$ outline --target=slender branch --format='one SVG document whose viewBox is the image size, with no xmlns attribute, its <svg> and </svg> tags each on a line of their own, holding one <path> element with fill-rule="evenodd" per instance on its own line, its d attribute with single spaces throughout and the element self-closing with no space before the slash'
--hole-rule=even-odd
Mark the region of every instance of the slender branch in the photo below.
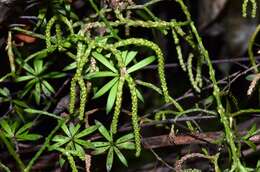
<svg viewBox="0 0 260 172">
<path fill-rule="evenodd" d="M 260 109 L 242 109 L 244 110 L 240 110 L 236 112 L 229 114 L 233 117 L 244 114 L 251 113 L 260 113 Z"/>
<path fill-rule="evenodd" d="M 66 120 L 65 121 L 63 120 L 59 120 L 57 125 L 56 126 L 47 137 L 48 138 L 46 138 L 44 143 L 40 149 L 31 160 L 27 166 L 24 170 L 24 172 L 29 172 L 31 169 L 36 160 L 37 160 L 46 148 L 48 147 L 51 140 L 51 139 L 56 132 Z"/>
<path fill-rule="evenodd" d="M 167 167 L 172 170 L 174 170 L 174 167 L 173 167 L 163 160 L 151 147 L 150 150 L 152 153 L 153 153 L 157 160 L 159 160 L 159 161 L 163 163 L 161 164 L 163 164 Z"/>
<path fill-rule="evenodd" d="M 164 0 L 151 0 L 146 3 L 142 5 L 132 5 L 126 8 L 127 10 L 131 10 L 136 9 L 134 10 L 138 9 L 142 9 L 146 7 L 150 6 L 156 3 L 163 1 Z"/>
<path fill-rule="evenodd" d="M 2 130 L 0 130 L 0 135 L 1 141 L 2 139 L 4 143 L 8 150 L 8 151 L 13 157 L 16 161 L 19 166 L 20 170 L 23 171 L 25 167 L 24 163 L 22 161 L 19 156 L 19 154 L 17 154 L 13 147 L 12 146 L 12 145 L 3 134 Z"/>
<path fill-rule="evenodd" d="M 239 58 L 229 58 L 214 60 L 212 60 L 212 64 L 216 64 L 229 63 L 244 62 L 246 62 L 250 61 L 249 57 L 241 57 Z M 177 63 L 167 63 L 169 64 L 165 64 L 165 68 L 173 68 L 181 66 Z M 155 65 L 151 65 L 147 66 L 141 69 L 144 70 L 151 69 L 155 69 L 159 66 Z M 255 58 L 256 60 L 260 60 L 260 56 L 256 56 Z M 185 64 L 186 66 L 186 63 Z"/>
<path fill-rule="evenodd" d="M 9 168 L 1 162 L 0 163 L 0 169 L 2 169 L 6 172 L 11 172 Z"/>
<path fill-rule="evenodd" d="M 145 149 L 163 148 L 164 147 L 180 145 L 202 144 L 209 144 L 207 143 L 216 144 L 217 141 L 224 138 L 223 137 L 224 133 L 220 131 L 218 132 L 213 132 L 197 133 L 193 135 L 195 136 L 191 136 L 183 134 L 177 135 L 173 137 L 169 137 L 169 135 L 168 134 L 164 135 L 155 136 L 143 138 L 142 140 L 142 144 Z M 251 141 L 255 143 L 259 143 L 260 141 L 260 135 L 255 135 L 248 139 Z M 240 135 L 242 135 L 246 134 L 246 132 L 239 132 Z M 206 142 L 202 140 L 206 140 L 208 142 Z"/>
</svg>

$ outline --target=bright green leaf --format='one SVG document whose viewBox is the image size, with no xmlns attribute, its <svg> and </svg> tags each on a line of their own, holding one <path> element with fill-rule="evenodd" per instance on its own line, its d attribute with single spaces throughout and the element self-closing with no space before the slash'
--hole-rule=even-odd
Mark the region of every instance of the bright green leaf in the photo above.
<svg viewBox="0 0 260 172">
<path fill-rule="evenodd" d="M 152 89 L 157 92 L 157 93 L 162 94 L 162 92 L 160 88 L 151 83 L 142 81 L 140 80 L 136 80 L 136 83 L 139 85 L 141 85 L 148 88 Z"/>
<path fill-rule="evenodd" d="M 41 95 L 41 86 L 39 82 L 38 81 L 35 85 L 35 89 L 33 93 L 35 98 L 36 103 L 39 104 L 40 103 Z"/>
<path fill-rule="evenodd" d="M 78 124 L 76 124 L 76 126 L 72 123 L 69 124 L 69 129 L 72 136 L 74 137 L 79 130 L 80 129 L 80 125 Z"/>
<path fill-rule="evenodd" d="M 25 90 L 23 90 L 23 92 L 21 96 L 22 97 L 26 95 L 32 88 L 36 82 L 36 80 L 34 79 L 30 81 L 25 85 Z"/>
<path fill-rule="evenodd" d="M 126 50 L 127 51 L 122 51 L 121 54 L 123 60 L 125 63 L 127 55 L 128 51 Z"/>
<path fill-rule="evenodd" d="M 41 88 L 45 96 L 50 97 L 52 93 L 51 93 L 47 87 L 43 84 L 41 84 L 42 87 Z"/>
<path fill-rule="evenodd" d="M 52 113 L 47 112 L 39 110 L 28 108 L 24 110 L 26 111 L 25 112 L 31 113 L 34 114 L 41 114 L 45 115 L 58 119 L 63 119 L 61 117 L 56 115 Z"/>
<path fill-rule="evenodd" d="M 110 147 L 109 151 L 108 151 L 106 163 L 106 168 L 108 172 L 111 170 L 113 162 L 114 156 L 114 152 L 113 147 Z"/>
<path fill-rule="evenodd" d="M 40 139 L 42 136 L 38 134 L 30 134 L 24 133 L 18 136 L 16 136 L 16 139 L 19 141 L 34 141 Z"/>
<path fill-rule="evenodd" d="M 134 59 L 138 52 L 136 51 L 130 51 L 129 53 L 128 51 L 125 62 L 125 66 L 126 66 Z"/>
<path fill-rule="evenodd" d="M 96 125 L 100 126 L 99 127 L 98 129 L 101 134 L 109 141 L 112 142 L 113 141 L 111 136 L 107 130 L 102 124 L 103 123 L 98 122 L 100 121 L 95 121 Z"/>
<path fill-rule="evenodd" d="M 63 71 L 68 71 L 69 70 L 76 69 L 77 65 L 77 64 L 78 63 L 75 62 L 71 63 L 64 68 Z"/>
<path fill-rule="evenodd" d="M 9 124 L 8 124 L 6 120 L 2 120 L 1 122 L 0 120 L 0 124 L 3 130 L 11 137 L 15 134 L 11 131 L 13 130 L 11 129 Z"/>
<path fill-rule="evenodd" d="M 144 101 L 144 99 L 142 95 L 138 89 L 136 89 L 136 92 L 138 99 L 142 101 L 143 103 Z"/>
<path fill-rule="evenodd" d="M 92 133 L 98 128 L 95 124 L 94 126 L 91 126 L 85 129 L 76 135 L 75 138 L 80 138 L 90 134 L 91 133 Z"/>
<path fill-rule="evenodd" d="M 41 77 L 44 78 L 59 78 L 63 77 L 67 75 L 66 73 L 58 72 L 51 72 L 46 74 L 45 74 Z"/>
<path fill-rule="evenodd" d="M 124 156 L 121 152 L 117 147 L 114 147 L 114 150 L 120 161 L 127 167 L 128 165 L 127 161 Z"/>
<path fill-rule="evenodd" d="M 66 142 L 70 141 L 70 138 L 62 135 L 55 135 L 52 140 L 52 141 L 57 142 L 62 142 L 66 143 Z"/>
<path fill-rule="evenodd" d="M 245 143 L 251 148 L 255 151 L 256 151 L 256 146 L 252 141 L 248 140 L 244 140 Z"/>
<path fill-rule="evenodd" d="M 18 62 L 18 64 L 20 64 L 22 68 L 23 68 L 28 72 L 32 74 L 35 74 L 35 72 L 33 68 L 26 63 L 22 62 Z"/>
<path fill-rule="evenodd" d="M 104 146 L 106 147 L 101 147 L 94 149 L 96 150 L 91 153 L 94 155 L 98 155 L 103 153 L 107 151 L 110 147 L 111 146 Z"/>
<path fill-rule="evenodd" d="M 83 146 L 85 147 L 83 148 L 90 149 L 94 149 L 95 148 L 93 144 L 89 141 L 79 139 L 75 139 L 75 142 Z"/>
<path fill-rule="evenodd" d="M 45 87 L 52 93 L 55 93 L 55 90 L 54 89 L 47 81 L 43 80 L 42 82 Z"/>
<path fill-rule="evenodd" d="M 130 73 L 131 73 L 144 67 L 150 64 L 155 60 L 156 60 L 156 57 L 155 56 L 152 56 L 148 57 L 142 60 L 136 64 L 127 69 L 127 72 Z"/>
<path fill-rule="evenodd" d="M 116 144 L 120 144 L 121 143 L 132 140 L 134 138 L 134 134 L 133 133 L 129 133 L 129 134 L 123 136 L 118 139 L 117 138 Z"/>
<path fill-rule="evenodd" d="M 35 59 L 34 62 L 34 68 L 35 74 L 38 74 L 36 75 L 40 74 L 43 70 L 43 60 L 37 59 Z"/>
<path fill-rule="evenodd" d="M 26 62 L 36 57 L 38 59 L 40 59 L 46 57 L 48 54 L 49 49 L 48 51 L 48 49 L 45 49 L 38 51 L 32 54 L 25 59 L 25 63 Z"/>
<path fill-rule="evenodd" d="M 22 76 L 17 78 L 16 81 L 17 82 L 21 82 L 33 79 L 34 78 L 36 77 L 32 75 L 28 75 L 26 76 Z"/>
<path fill-rule="evenodd" d="M 106 112 L 107 114 L 111 111 L 113 106 L 114 106 L 114 104 L 116 97 L 118 85 L 118 82 L 116 82 L 110 90 L 107 100 L 106 108 Z"/>
<path fill-rule="evenodd" d="M 29 122 L 27 123 L 20 128 L 16 133 L 16 135 L 18 135 L 29 129 L 33 126 L 33 122 Z"/>
<path fill-rule="evenodd" d="M 110 145 L 110 143 L 108 142 L 93 142 L 93 144 L 96 148 L 101 147 L 105 147 Z"/>
<path fill-rule="evenodd" d="M 10 92 L 5 86 L 4 88 L 0 88 L 0 94 L 6 97 L 8 97 L 10 93 Z"/>
<path fill-rule="evenodd" d="M 16 120 L 14 123 L 10 124 L 12 132 L 15 133 L 19 125 L 18 121 Z"/>
<path fill-rule="evenodd" d="M 96 52 L 93 52 L 92 54 L 95 58 L 96 59 L 104 65 L 115 73 L 118 73 L 117 69 L 114 67 L 114 65 L 109 62 L 106 57 L 103 56 L 103 55 Z"/>
<path fill-rule="evenodd" d="M 29 107 L 24 101 L 18 100 L 13 100 L 14 104 L 15 104 L 21 107 L 25 108 L 29 108 Z"/>
<path fill-rule="evenodd" d="M 100 78 L 100 77 L 104 78 L 102 77 L 113 77 L 118 76 L 118 74 L 110 71 L 98 71 L 96 72 L 92 72 L 88 74 L 87 73 L 86 79 Z"/>
<path fill-rule="evenodd" d="M 72 137 L 71 131 L 70 131 L 68 126 L 64 123 L 61 127 L 63 131 L 67 136 Z M 73 125 L 72 123 L 71 125 Z"/>
<path fill-rule="evenodd" d="M 120 149 L 134 150 L 135 148 L 135 144 L 132 142 L 125 142 L 115 145 Z"/>
<path fill-rule="evenodd" d="M 83 147 L 77 144 L 76 143 L 75 148 L 76 152 L 74 153 L 82 160 L 84 160 L 85 155 L 85 151 L 84 151 Z"/>
<path fill-rule="evenodd" d="M 95 99 L 103 95 L 108 91 L 112 88 L 110 87 L 114 87 L 112 86 L 117 82 L 119 78 L 117 77 L 111 80 L 106 84 L 94 95 L 93 99 Z"/>
<path fill-rule="evenodd" d="M 246 76 L 246 80 L 251 81 L 255 78 L 256 74 L 251 74 Z"/>
</svg>

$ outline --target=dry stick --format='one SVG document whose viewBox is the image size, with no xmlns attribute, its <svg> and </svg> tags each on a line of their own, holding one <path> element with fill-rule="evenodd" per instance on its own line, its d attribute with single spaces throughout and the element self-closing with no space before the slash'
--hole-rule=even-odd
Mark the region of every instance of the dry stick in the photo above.
<svg viewBox="0 0 260 172">
<path fill-rule="evenodd" d="M 212 64 L 216 64 L 229 63 L 246 62 L 250 61 L 249 57 L 243 57 L 239 58 L 229 58 L 216 60 L 212 60 Z M 165 68 L 173 68 L 181 66 L 177 63 L 167 63 L 169 64 L 165 64 Z M 155 65 L 151 65 L 147 66 L 141 69 L 144 70 L 151 69 L 155 69 L 159 66 Z M 256 56 L 255 58 L 256 60 L 260 60 L 260 56 Z"/>
<path fill-rule="evenodd" d="M 203 140 L 205 140 L 210 143 L 212 144 L 223 137 L 224 133 L 220 131 L 218 132 L 209 132 L 193 134 L 193 136 L 196 136 L 197 138 L 187 135 L 184 134 L 176 135 L 173 137 L 169 137 L 169 135 L 168 134 L 156 136 L 148 137 L 142 139 L 142 144 L 145 149 L 163 148 L 164 147 L 180 145 L 202 144 L 208 144 L 204 141 L 200 141 Z M 260 143 L 260 135 L 255 135 L 251 137 L 250 136 L 249 140 L 256 144 Z M 247 134 L 245 133 L 247 132 L 243 131 L 238 133 L 241 135 Z"/>
<path fill-rule="evenodd" d="M 153 153 L 157 160 L 159 160 L 159 161 L 163 163 L 161 164 L 163 164 L 167 167 L 172 170 L 174 170 L 174 167 L 173 167 L 163 160 L 151 147 L 150 150 L 152 153 Z"/>
<path fill-rule="evenodd" d="M 255 69 L 255 67 L 256 67 L 260 66 L 260 63 L 258 64 L 257 65 L 250 68 L 240 73 L 233 78 L 229 83 L 229 85 L 222 89 L 225 90 L 230 87 L 232 83 L 233 83 L 240 77 L 247 74 L 249 72 Z"/>
<path fill-rule="evenodd" d="M 244 157 L 249 156 L 252 154 L 260 151 L 260 145 L 257 145 L 256 148 L 256 150 L 252 149 L 252 148 L 242 151 L 242 153 Z"/>
<path fill-rule="evenodd" d="M 125 9 L 130 10 L 136 9 L 134 10 L 138 9 L 142 9 L 154 4 L 160 2 L 164 0 L 152 0 L 142 5 L 133 5 L 129 6 Z"/>
<path fill-rule="evenodd" d="M 12 74 L 15 75 L 15 62 L 12 44 L 12 33 L 10 30 L 8 33 L 7 47 L 6 45 L 7 52 L 9 59 L 10 66 Z"/>
<path fill-rule="evenodd" d="M 221 138 L 222 132 L 208 132 L 204 133 L 201 133 L 193 134 L 193 136 L 185 135 L 186 134 L 180 135 L 176 135 L 172 137 L 171 137 L 167 134 L 163 135 L 148 137 L 142 139 L 142 143 L 144 148 L 146 149 L 155 148 L 160 148 L 170 146 L 181 145 L 200 144 L 206 144 L 206 142 L 201 140 L 205 140 L 211 144 L 218 139 Z M 198 137 L 196 138 L 192 137 L 194 136 Z"/>
</svg>

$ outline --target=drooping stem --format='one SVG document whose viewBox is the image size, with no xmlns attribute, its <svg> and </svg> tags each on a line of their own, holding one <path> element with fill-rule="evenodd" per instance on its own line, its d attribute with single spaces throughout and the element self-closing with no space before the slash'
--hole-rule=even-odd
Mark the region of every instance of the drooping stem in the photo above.
<svg viewBox="0 0 260 172">
<path fill-rule="evenodd" d="M 159 46 L 152 42 L 144 39 L 138 38 L 128 38 L 130 39 L 123 40 L 118 42 L 113 45 L 116 47 L 120 47 L 130 45 L 145 46 L 150 48 L 156 53 L 158 60 L 158 72 L 161 84 L 162 89 L 164 96 L 166 102 L 172 102 L 179 111 L 183 111 L 182 107 L 180 105 L 177 101 L 170 97 L 167 86 L 165 74 L 164 67 L 164 59 L 163 54 Z"/>
<path fill-rule="evenodd" d="M 127 74 L 126 79 L 128 83 L 128 86 L 130 90 L 131 97 L 132 103 L 132 114 L 131 112 L 132 118 L 132 124 L 134 132 L 135 140 L 136 151 L 136 155 L 137 157 L 140 156 L 141 150 L 141 139 L 139 123 L 138 114 L 138 100 L 137 96 L 135 83 L 133 79 L 128 75 Z"/>
</svg>

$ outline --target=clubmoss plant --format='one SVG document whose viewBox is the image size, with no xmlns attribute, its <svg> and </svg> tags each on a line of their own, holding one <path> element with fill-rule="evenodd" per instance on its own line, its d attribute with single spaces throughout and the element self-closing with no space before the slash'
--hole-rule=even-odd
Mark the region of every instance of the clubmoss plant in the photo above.
<svg viewBox="0 0 260 172">
<path fill-rule="evenodd" d="M 144 4 L 137 5 L 132 1 L 106 1 L 97 5 L 94 0 L 89 0 L 90 9 L 86 14 L 95 13 L 81 18 L 74 13 L 70 1 L 56 0 L 50 3 L 51 9 L 40 10 L 38 14 L 40 20 L 33 31 L 18 27 L 13 28 L 8 34 L 7 47 L 11 72 L 0 79 L 8 84 L 13 82 L 10 76 L 15 77 L 15 83 L 25 84 L 26 91 L 19 90 L 11 91 L 6 87 L 0 89 L 0 104 L 8 102 L 9 109 L 0 119 L 0 123 L 5 118 L 24 122 L 26 127 L 21 131 L 27 131 L 29 123 L 33 118 L 35 127 L 40 125 L 43 114 L 55 121 L 56 126 L 50 130 L 40 148 L 27 163 L 20 158 L 20 154 L 7 136 L 0 132 L 0 138 L 9 153 L 22 171 L 29 172 L 43 153 L 45 151 L 55 151 L 66 157 L 69 165 L 73 172 L 78 171 L 78 160 L 84 160 L 84 154 L 93 155 L 107 153 L 106 167 L 109 172 L 112 168 L 114 153 L 124 165 L 128 165 L 127 160 L 119 149 L 134 150 L 137 157 L 141 155 L 142 146 L 141 125 L 142 120 L 151 121 L 150 116 L 140 114 L 141 101 L 146 103 L 145 96 L 139 86 L 156 91 L 166 106 L 173 109 L 155 110 L 155 122 L 164 120 L 175 121 L 181 117 L 188 117 L 192 114 L 196 117 L 200 117 L 196 113 L 207 114 L 219 120 L 224 129 L 225 140 L 220 140 L 222 144 L 227 144 L 230 150 L 231 166 L 229 171 L 246 172 L 248 169 L 241 159 L 241 148 L 239 137 L 235 135 L 234 119 L 244 113 L 250 113 L 259 112 L 259 109 L 238 109 L 240 104 L 236 103 L 237 111 L 233 112 L 228 107 L 224 108 L 223 99 L 224 95 L 218 83 L 212 62 L 200 36 L 187 6 L 182 0 L 176 0 L 175 4 L 184 14 L 183 22 L 173 19 L 166 21 L 161 19 L 148 8 L 161 0 L 152 0 Z M 161 46 L 145 37 L 138 37 L 130 30 L 133 28 L 140 28 L 150 31 L 158 31 L 174 42 L 175 56 L 183 73 L 188 75 L 189 80 L 190 94 L 199 95 L 203 90 L 203 78 L 208 76 L 212 86 L 212 95 L 207 98 L 203 99 L 205 109 L 201 107 L 201 101 L 183 103 L 171 95 L 176 83 L 170 86 L 165 67 L 167 60 Z M 58 103 L 57 99 L 64 90 L 66 83 L 62 85 L 49 84 L 62 77 L 67 77 L 66 81 L 70 82 L 68 106 L 69 115 L 65 111 L 61 114 L 55 114 L 52 108 Z M 39 40 L 41 48 L 34 52 L 30 48 L 18 47 L 13 43 L 13 35 L 16 31 L 33 37 Z M 158 70 L 154 77 L 158 79 L 158 83 L 149 82 L 142 78 L 145 67 L 155 63 Z M 249 42 L 249 57 L 255 73 L 258 73 L 257 62 L 253 53 L 253 45 L 260 30 L 259 25 Z M 242 6 L 242 14 L 246 18 L 249 4 L 251 4 L 251 17 L 255 17 L 257 10 L 256 0 L 244 0 Z M 132 132 L 122 136 L 121 132 L 126 130 L 120 121 L 123 110 L 131 117 L 132 128 L 126 131 Z M 219 153 L 213 156 L 198 154 L 193 154 L 210 160 L 215 167 L 215 171 L 219 171 L 218 162 Z M 110 130 L 107 130 L 102 123 L 96 121 L 97 117 L 95 112 L 103 113 L 103 109 L 107 114 L 102 116 L 108 122 L 105 126 L 110 126 Z M 93 103 L 102 96 L 107 96 L 107 102 L 105 108 Z M 57 62 L 61 64 L 62 68 L 59 72 L 52 72 L 42 75 L 45 71 L 52 70 Z M 196 131 L 194 120 L 187 120 L 186 124 L 192 132 Z M 6 127 L 1 126 L 0 131 L 10 132 Z M 56 145 L 56 150 L 51 146 L 52 140 Z M 9 170 L 0 161 L 0 167 Z M 124 107 L 125 103 L 132 106 L 128 109 Z M 64 132 L 66 136 L 58 135 L 59 132 Z M 243 137 L 246 143 L 250 137 Z M 87 121 L 88 125 L 83 125 L 83 121 Z M 28 116 L 28 112 L 36 116 Z M 95 149 L 91 153 L 88 149 Z M 22 53 L 30 51 L 27 55 Z M 99 133 L 93 133 L 97 129 Z M 12 107 L 19 105 L 20 108 Z M 47 44 L 42 46 L 41 42 Z M 52 80 L 47 82 L 46 78 Z M 188 48 L 182 45 L 187 44 Z M 136 15 L 131 15 L 137 11 Z M 27 94 L 31 90 L 32 94 Z M 31 99 L 34 94 L 35 99 Z"/>
</svg>

